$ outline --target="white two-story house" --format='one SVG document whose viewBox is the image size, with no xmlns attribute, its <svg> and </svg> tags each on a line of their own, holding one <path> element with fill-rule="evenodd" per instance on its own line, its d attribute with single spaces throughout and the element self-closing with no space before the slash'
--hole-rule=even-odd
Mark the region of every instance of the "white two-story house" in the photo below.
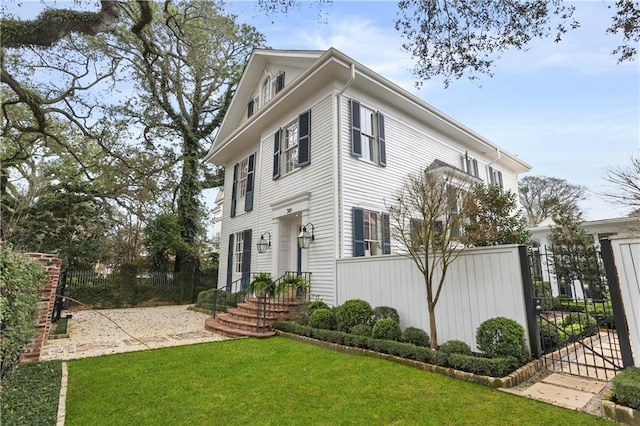
<svg viewBox="0 0 640 426">
<path fill-rule="evenodd" d="M 383 77 L 335 49 L 320 51 L 254 50 L 206 160 L 226 169 L 220 247 L 219 289 L 257 272 L 268 272 L 276 278 L 288 271 L 311 272 L 311 293 L 330 304 L 336 304 L 336 260 L 356 256 L 385 256 L 395 249 L 389 230 L 389 218 L 386 207 L 409 173 L 444 164 L 461 170 L 485 182 L 502 185 L 505 190 L 517 191 L 517 175 L 530 170 L 530 166 Z M 314 236 L 309 248 L 300 248 L 297 239 L 302 230 Z M 264 253 L 258 253 L 257 245 L 262 238 L 270 245 Z"/>
</svg>

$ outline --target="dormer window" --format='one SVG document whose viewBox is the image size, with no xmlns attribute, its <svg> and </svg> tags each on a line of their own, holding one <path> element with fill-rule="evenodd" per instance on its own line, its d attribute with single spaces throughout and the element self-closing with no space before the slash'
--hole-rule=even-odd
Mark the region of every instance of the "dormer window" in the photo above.
<svg viewBox="0 0 640 426">
<path fill-rule="evenodd" d="M 267 76 L 263 82 L 263 83 L 261 91 L 261 104 L 262 106 L 266 104 L 271 98 L 271 76 Z"/>
</svg>

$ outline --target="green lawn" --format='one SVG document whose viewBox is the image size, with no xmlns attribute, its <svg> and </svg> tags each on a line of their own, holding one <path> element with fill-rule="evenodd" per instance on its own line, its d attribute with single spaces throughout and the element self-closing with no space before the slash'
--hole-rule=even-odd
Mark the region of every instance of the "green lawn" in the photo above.
<svg viewBox="0 0 640 426">
<path fill-rule="evenodd" d="M 603 419 L 500 392 L 480 385 L 464 382 L 379 359 L 340 353 L 278 337 L 265 340 L 250 339 L 219 342 L 84 359 L 70 362 L 69 373 L 66 425 L 118 425 L 305 424 L 332 424 L 509 425 L 587 425 L 608 423 Z"/>
</svg>

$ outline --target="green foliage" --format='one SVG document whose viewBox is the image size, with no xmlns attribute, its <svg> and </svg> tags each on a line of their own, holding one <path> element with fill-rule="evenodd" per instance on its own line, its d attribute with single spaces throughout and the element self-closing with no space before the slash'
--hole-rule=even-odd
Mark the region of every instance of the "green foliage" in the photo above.
<svg viewBox="0 0 640 426">
<path fill-rule="evenodd" d="M 377 306 L 372 311 L 371 320 L 371 324 L 374 325 L 380 319 L 386 318 L 390 318 L 394 320 L 398 323 L 400 323 L 399 315 L 396 309 L 392 307 L 384 306 Z"/>
<path fill-rule="evenodd" d="M 56 425 L 62 373 L 62 361 L 52 361 L 47 362 L 18 364 L 6 374 L 2 381 L 1 417 L 3 425 Z"/>
<path fill-rule="evenodd" d="M 188 249 L 187 244 L 183 241 L 177 215 L 171 212 L 167 212 L 159 214 L 148 223 L 144 230 L 145 239 L 144 244 L 150 256 L 150 263 L 153 270 L 164 271 L 171 270 L 173 266 L 170 260 L 170 256 L 174 257 L 178 253 Z"/>
<path fill-rule="evenodd" d="M 281 279 L 278 283 L 275 290 L 275 295 L 281 295 L 283 294 L 292 299 L 296 298 L 300 295 L 305 294 L 309 286 L 309 285 L 306 281 L 304 276 L 302 275 L 289 274 Z"/>
<path fill-rule="evenodd" d="M 256 274 L 250 284 L 249 292 L 257 296 L 265 296 L 270 297 L 274 296 L 276 290 L 274 281 L 271 278 L 270 274 L 265 272 L 261 272 Z"/>
<path fill-rule="evenodd" d="M 467 198 L 465 207 L 469 220 L 464 226 L 464 231 L 459 241 L 468 246 L 487 246 L 509 244 L 525 244 L 529 242 L 531 234 L 527 229 L 527 221 L 520 212 L 516 194 L 510 191 L 505 192 L 497 185 L 476 184 L 473 188 L 471 197 Z"/>
<path fill-rule="evenodd" d="M 582 186 L 574 185 L 563 179 L 552 177 L 528 175 L 522 178 L 519 183 L 520 202 L 526 212 L 529 224 L 534 227 L 547 218 L 554 218 L 561 214 L 577 215 L 580 210 L 577 202 L 586 199 L 587 188 Z"/>
<path fill-rule="evenodd" d="M 562 327 L 558 328 L 554 322 L 545 321 L 538 319 L 537 321 L 539 333 L 541 344 L 543 350 L 554 348 L 566 340 L 566 335 Z"/>
<path fill-rule="evenodd" d="M 509 374 L 519 367 L 522 363 L 517 358 L 508 356 L 504 357 L 487 358 L 470 355 L 452 353 L 448 355 L 448 365 L 456 369 L 476 374 L 485 375 L 495 377 L 503 377 Z"/>
<path fill-rule="evenodd" d="M 366 324 L 358 324 L 353 327 L 351 331 L 351 334 L 355 335 L 368 337 L 372 337 L 373 333 L 373 329 L 370 325 Z"/>
<path fill-rule="evenodd" d="M 533 282 L 534 292 L 534 297 L 538 299 L 542 310 L 547 310 L 552 308 L 552 301 L 553 295 L 552 293 L 551 282 L 535 279 Z"/>
<path fill-rule="evenodd" d="M 336 322 L 333 311 L 329 309 L 319 308 L 321 309 L 317 309 L 310 315 L 308 323 L 309 327 L 321 329 L 332 330 L 336 328 Z"/>
<path fill-rule="evenodd" d="M 526 348 L 525 332 L 523 327 L 515 321 L 504 317 L 495 317 L 487 320 L 481 323 L 476 332 L 476 341 L 479 349 L 490 357 L 514 357 L 520 361 L 524 362 L 530 358 L 530 354 Z"/>
<path fill-rule="evenodd" d="M 427 332 L 419 328 L 410 326 L 404 329 L 402 336 L 402 340 L 407 343 L 410 343 L 417 346 L 430 347 L 430 340 L 429 336 Z"/>
<path fill-rule="evenodd" d="M 328 305 L 323 301 L 319 300 L 318 300 L 310 302 L 307 306 L 307 311 L 308 315 L 311 315 L 315 310 L 320 309 L 330 309 Z"/>
<path fill-rule="evenodd" d="M 451 340 L 442 344 L 438 349 L 438 351 L 444 353 L 449 354 L 453 354 L 472 355 L 472 351 L 469 345 L 465 342 L 458 340 Z"/>
<path fill-rule="evenodd" d="M 563 326 L 567 327 L 568 326 L 575 324 L 579 325 L 582 329 L 590 327 L 594 327 L 597 323 L 596 319 L 589 315 L 585 313 L 571 313 L 563 318 Z"/>
<path fill-rule="evenodd" d="M 63 335 L 67 334 L 68 324 L 68 319 L 63 317 L 60 317 L 53 325 L 50 334 L 53 335 Z"/>
<path fill-rule="evenodd" d="M 4 374 L 8 367 L 17 360 L 24 346 L 33 335 L 35 330 L 35 309 L 45 282 L 45 275 L 41 264 L 34 260 L 9 248 L 3 243 L 0 247 L 0 320 L 2 331 L 2 337 L 0 341 L 0 375 Z"/>
<path fill-rule="evenodd" d="M 402 331 L 398 322 L 391 318 L 383 318 L 376 321 L 373 327 L 372 333 L 372 337 L 375 339 L 394 340 L 399 341 L 402 336 Z"/>
<path fill-rule="evenodd" d="M 354 326 L 360 324 L 368 324 L 371 318 L 372 310 L 369 303 L 360 299 L 352 299 L 346 301 L 336 309 L 336 318 L 338 330 L 349 333 Z"/>
<path fill-rule="evenodd" d="M 640 367 L 629 367 L 612 379 L 612 386 L 616 400 L 621 403 L 639 411 L 640 409 Z"/>
</svg>

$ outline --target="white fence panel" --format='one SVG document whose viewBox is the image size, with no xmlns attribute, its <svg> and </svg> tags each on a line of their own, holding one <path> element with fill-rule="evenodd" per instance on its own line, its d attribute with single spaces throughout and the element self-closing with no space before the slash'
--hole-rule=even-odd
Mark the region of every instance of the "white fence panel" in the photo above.
<svg viewBox="0 0 640 426">
<path fill-rule="evenodd" d="M 635 365 L 640 366 L 640 238 L 625 238 L 623 239 L 611 239 L 612 247 L 619 280 L 621 293 L 628 326 Z"/>
<path fill-rule="evenodd" d="M 475 333 L 478 326 L 487 319 L 502 316 L 516 320 L 527 330 L 518 246 L 503 246 L 469 249 L 462 253 L 449 268 L 436 310 L 439 343 L 454 339 L 463 340 L 475 349 Z M 411 259 L 396 255 L 365 258 L 351 258 L 337 260 L 337 305 L 354 298 L 366 299 L 372 306 L 392 306 L 398 310 L 402 328 L 413 326 L 429 331 L 429 322 L 426 304 L 426 291 L 423 277 Z"/>
</svg>

